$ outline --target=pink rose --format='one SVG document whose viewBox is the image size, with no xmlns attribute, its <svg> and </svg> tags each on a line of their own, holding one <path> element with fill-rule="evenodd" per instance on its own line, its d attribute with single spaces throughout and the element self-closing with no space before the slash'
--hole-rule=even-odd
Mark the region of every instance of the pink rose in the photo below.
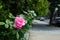
<svg viewBox="0 0 60 40">
<path fill-rule="evenodd" d="M 25 24 L 25 19 L 22 17 L 15 17 L 15 19 L 14 28 L 21 29 L 23 25 L 24 27 Z"/>
</svg>

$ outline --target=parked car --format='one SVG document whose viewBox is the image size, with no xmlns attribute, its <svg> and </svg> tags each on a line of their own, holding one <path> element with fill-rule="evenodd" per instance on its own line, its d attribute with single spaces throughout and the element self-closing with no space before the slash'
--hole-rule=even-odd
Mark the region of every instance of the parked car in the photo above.
<svg viewBox="0 0 60 40">
<path fill-rule="evenodd" d="M 56 24 L 59 24 L 60 26 L 60 17 L 56 17 Z"/>
<path fill-rule="evenodd" d="M 44 21 L 45 19 L 45 17 L 38 17 L 37 20 Z"/>
<path fill-rule="evenodd" d="M 40 17 L 40 21 L 44 21 L 46 19 L 44 17 Z"/>
</svg>

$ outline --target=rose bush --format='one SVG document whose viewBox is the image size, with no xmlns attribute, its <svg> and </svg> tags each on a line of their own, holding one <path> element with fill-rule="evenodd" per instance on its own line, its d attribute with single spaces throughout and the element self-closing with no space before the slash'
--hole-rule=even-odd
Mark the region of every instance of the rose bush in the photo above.
<svg viewBox="0 0 60 40">
<path fill-rule="evenodd" d="M 47 0 L 0 0 L 0 40 L 25 40 L 24 34 L 28 31 L 28 29 L 32 26 L 32 21 L 33 21 L 33 19 L 36 15 L 37 14 L 39 16 L 39 15 L 44 15 L 48 13 L 48 7 L 49 7 L 49 4 Z M 34 10 L 34 11 L 31 10 Z M 34 12 L 34 11 L 36 11 Z M 37 13 L 35 14 L 35 13 Z M 21 18 L 22 17 L 22 18 Z"/>
<path fill-rule="evenodd" d="M 13 15 L 12 13 L 9 13 L 8 18 L 3 22 L 0 21 L 0 31 L 1 29 L 0 36 L 0 40 L 22 40 L 26 40 L 26 37 L 24 37 L 24 34 L 29 31 L 28 30 L 31 26 L 32 28 L 32 20 L 36 15 L 34 11 L 26 11 L 28 12 L 24 11 L 22 12 L 25 14 L 22 14 L 14 16 Z M 7 38 L 8 38 L 9 39 L 7 39 Z"/>
</svg>

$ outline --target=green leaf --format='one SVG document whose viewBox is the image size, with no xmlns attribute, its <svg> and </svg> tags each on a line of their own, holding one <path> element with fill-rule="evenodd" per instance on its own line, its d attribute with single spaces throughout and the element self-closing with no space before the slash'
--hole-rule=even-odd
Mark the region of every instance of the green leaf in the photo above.
<svg viewBox="0 0 60 40">
<path fill-rule="evenodd" d="M 17 40 L 19 39 L 19 33 L 17 31 L 16 36 Z"/>
<path fill-rule="evenodd" d="M 13 24 L 13 21 L 8 22 L 11 24 Z"/>
<path fill-rule="evenodd" d="M 6 24 L 9 24 L 10 20 L 6 19 Z"/>
<path fill-rule="evenodd" d="M 9 18 L 13 18 L 15 17 L 11 14 L 13 13 L 9 13 Z"/>
<path fill-rule="evenodd" d="M 10 29 L 13 29 L 13 25 L 11 23 L 10 25 Z"/>
<path fill-rule="evenodd" d="M 7 24 L 5 24 L 5 28 L 8 28 L 10 26 Z"/>
<path fill-rule="evenodd" d="M 5 23 L 4 22 L 0 22 L 0 25 L 4 25 Z"/>
<path fill-rule="evenodd" d="M 12 34 L 14 35 L 18 32 L 16 30 L 12 30 Z"/>
<path fill-rule="evenodd" d="M 10 29 L 14 29 L 13 28 L 12 26 L 13 26 L 12 23 L 13 25 L 13 21 L 11 21 L 8 19 L 6 19 L 6 23 L 5 26 L 7 29 L 10 25 Z"/>
<path fill-rule="evenodd" d="M 2 9 L 2 7 L 4 6 L 0 5 L 0 9 Z"/>
<path fill-rule="evenodd" d="M 33 26 L 28 24 L 27 26 L 28 28 L 29 29 Z"/>
</svg>

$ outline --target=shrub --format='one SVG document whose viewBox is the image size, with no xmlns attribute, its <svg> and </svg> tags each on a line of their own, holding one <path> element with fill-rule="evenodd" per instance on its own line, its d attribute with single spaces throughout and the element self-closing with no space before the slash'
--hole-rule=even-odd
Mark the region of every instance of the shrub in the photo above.
<svg viewBox="0 0 60 40">
<path fill-rule="evenodd" d="M 17 15 L 16 19 L 12 14 L 12 13 L 8 13 L 9 15 L 8 15 L 8 18 L 5 20 L 5 22 L 0 22 L 0 24 L 1 26 L 0 27 L 1 32 L 0 32 L 0 40 L 19 40 L 20 39 L 20 40 L 23 40 L 24 39 L 24 34 L 28 31 L 29 28 L 32 26 L 32 18 L 36 16 L 36 14 L 34 13 L 34 11 L 28 11 L 28 12 L 26 12 L 24 11 L 24 12 L 26 15 L 23 14 Z M 23 21 L 24 22 L 25 19 L 25 25 L 24 26 L 21 26 Z M 13 25 L 14 24 L 14 18 L 15 18 L 15 25 L 17 25 L 15 27 Z M 21 17 L 23 17 L 22 19 Z M 17 22 L 17 21 L 19 21 Z M 17 24 L 16 24 L 17 23 Z M 24 24 L 24 23 L 23 24 Z M 8 38 L 8 39 L 7 39 Z"/>
<path fill-rule="evenodd" d="M 24 40 L 24 35 L 32 25 L 32 20 L 36 16 L 36 13 L 37 13 L 37 15 L 42 15 L 46 13 L 47 15 L 48 11 L 47 10 L 48 10 L 48 7 L 49 5 L 48 5 L 48 1 L 47 0 L 45 1 L 45 0 L 0 0 L 0 29 L 1 31 L 0 31 L 0 40 Z M 25 20 L 26 23 L 24 26 L 23 24 L 19 23 L 20 21 L 16 23 L 16 21 L 13 20 L 18 16 L 20 18 L 20 16 L 23 16 L 24 21 Z M 13 26 L 14 22 L 15 22 L 15 26 Z M 20 27 L 23 27 L 20 29 Z M 33 10 L 35 10 L 33 11 Z M 18 25 L 18 24 L 20 24 Z M 19 26 L 21 26 L 19 27 Z M 35 11 L 35 12 L 34 12 Z M 18 28 L 17 27 L 18 27 Z M 18 28 L 19 28 L 19 29 Z"/>
</svg>

